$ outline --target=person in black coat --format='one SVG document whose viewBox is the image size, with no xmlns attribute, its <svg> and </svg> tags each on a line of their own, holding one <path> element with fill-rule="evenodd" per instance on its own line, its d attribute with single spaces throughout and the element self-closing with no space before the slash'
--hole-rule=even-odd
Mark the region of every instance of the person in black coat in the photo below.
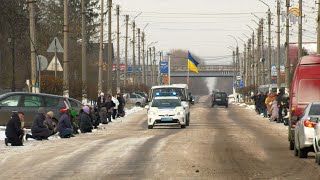
<svg viewBox="0 0 320 180">
<path fill-rule="evenodd" d="M 80 129 L 81 133 L 87 133 L 92 132 L 93 127 L 92 122 L 92 120 L 90 114 L 90 108 L 87 106 L 82 107 L 83 111 L 80 115 Z"/>
<path fill-rule="evenodd" d="M 11 117 L 6 126 L 5 135 L 6 135 L 5 142 L 5 143 L 8 147 L 8 143 L 11 143 L 11 146 L 23 146 L 23 144 L 22 140 L 24 135 L 24 131 L 21 128 L 21 121 L 24 121 L 24 113 L 22 112 L 17 112 L 19 113 L 14 113 Z"/>
<path fill-rule="evenodd" d="M 123 117 L 125 113 L 124 111 L 125 101 L 123 97 L 119 92 L 117 95 L 118 102 L 119 100 L 118 111 L 118 116 L 119 116 Z"/>
<path fill-rule="evenodd" d="M 45 118 L 46 120 L 45 112 L 44 108 L 39 108 L 38 113 L 34 118 L 34 119 L 31 130 L 32 136 L 33 138 L 37 140 L 41 140 L 45 139 L 47 140 L 49 136 L 51 136 L 53 133 L 53 131 L 48 129 L 48 127 L 44 125 Z M 29 139 L 30 136 L 31 135 L 27 135 Z M 27 140 L 27 137 L 26 138 Z"/>
<path fill-rule="evenodd" d="M 100 110 L 102 106 L 106 101 L 106 98 L 104 97 L 104 93 L 101 92 L 98 98 L 97 97 L 97 102 L 98 110 Z"/>
<path fill-rule="evenodd" d="M 106 114 L 107 116 L 108 121 L 111 122 L 112 122 L 111 118 L 113 110 L 114 106 L 115 108 L 115 104 L 112 100 L 112 97 L 109 95 L 106 101 L 102 106 L 103 107 L 105 107 L 107 112 Z"/>
</svg>

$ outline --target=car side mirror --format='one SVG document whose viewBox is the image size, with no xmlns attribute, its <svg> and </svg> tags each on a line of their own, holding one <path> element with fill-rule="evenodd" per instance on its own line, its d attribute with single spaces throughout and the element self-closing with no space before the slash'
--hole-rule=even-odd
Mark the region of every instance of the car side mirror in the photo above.
<svg viewBox="0 0 320 180">
<path fill-rule="evenodd" d="M 150 109 L 150 107 L 151 106 L 147 105 L 146 104 L 145 109 L 149 110 L 147 109 Z"/>
<path fill-rule="evenodd" d="M 319 122 L 319 118 L 315 117 L 311 117 L 310 120 L 311 122 L 318 123 Z"/>
</svg>

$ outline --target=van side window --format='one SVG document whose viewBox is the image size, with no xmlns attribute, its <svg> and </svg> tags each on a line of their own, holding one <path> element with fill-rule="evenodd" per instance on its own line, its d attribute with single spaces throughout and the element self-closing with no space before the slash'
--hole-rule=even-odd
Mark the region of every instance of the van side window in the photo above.
<svg viewBox="0 0 320 180">
<path fill-rule="evenodd" d="M 75 107 L 80 107 L 77 102 L 73 101 L 74 100 L 69 99 L 70 104 L 72 108 Z"/>
<path fill-rule="evenodd" d="M 21 95 L 14 95 L 7 97 L 4 99 L 0 101 L 0 106 L 6 107 L 4 106 L 10 107 L 14 107 L 18 106 L 19 101 L 21 97 Z"/>
<path fill-rule="evenodd" d="M 43 100 L 41 96 L 31 95 L 25 95 L 24 98 L 23 106 L 26 107 L 42 107 L 43 105 Z"/>
<path fill-rule="evenodd" d="M 58 106 L 60 98 L 53 97 L 49 97 L 48 96 L 44 97 L 45 101 L 45 106 L 48 107 L 53 107 Z"/>
</svg>

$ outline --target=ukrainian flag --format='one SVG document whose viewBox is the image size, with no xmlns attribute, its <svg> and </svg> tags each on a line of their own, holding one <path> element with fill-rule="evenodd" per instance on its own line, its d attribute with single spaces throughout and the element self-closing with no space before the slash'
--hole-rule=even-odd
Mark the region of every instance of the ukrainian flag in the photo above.
<svg viewBox="0 0 320 180">
<path fill-rule="evenodd" d="M 191 56 L 190 52 L 188 52 L 188 70 L 190 70 L 194 72 L 198 73 L 198 68 L 197 67 L 199 63 Z"/>
</svg>

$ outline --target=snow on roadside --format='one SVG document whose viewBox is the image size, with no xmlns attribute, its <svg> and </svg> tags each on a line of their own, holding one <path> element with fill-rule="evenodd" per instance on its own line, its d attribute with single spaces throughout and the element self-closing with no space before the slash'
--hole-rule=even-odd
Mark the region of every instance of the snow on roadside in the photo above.
<svg viewBox="0 0 320 180">
<path fill-rule="evenodd" d="M 122 120 L 127 120 L 129 117 L 129 115 L 136 113 L 145 109 L 141 107 L 134 107 L 130 109 L 125 109 L 126 114 L 125 117 L 119 118 L 113 121 L 113 123 L 110 123 L 106 126 L 109 126 L 113 124 L 116 124 L 122 122 Z M 5 132 L 5 128 L 7 127 L 3 126 L 0 126 L 0 141 L 4 141 L 5 137 L 6 139 Z M 56 135 L 54 135 L 48 138 L 51 140 L 55 139 L 59 139 L 59 137 L 56 133 Z M 31 133 L 31 130 L 30 129 L 26 129 L 24 130 L 28 133 Z M 100 127 L 105 126 L 107 125 L 100 124 L 99 128 Z M 93 132 L 95 132 L 98 130 L 94 129 Z M 34 139 L 30 139 L 31 141 Z"/>
</svg>

